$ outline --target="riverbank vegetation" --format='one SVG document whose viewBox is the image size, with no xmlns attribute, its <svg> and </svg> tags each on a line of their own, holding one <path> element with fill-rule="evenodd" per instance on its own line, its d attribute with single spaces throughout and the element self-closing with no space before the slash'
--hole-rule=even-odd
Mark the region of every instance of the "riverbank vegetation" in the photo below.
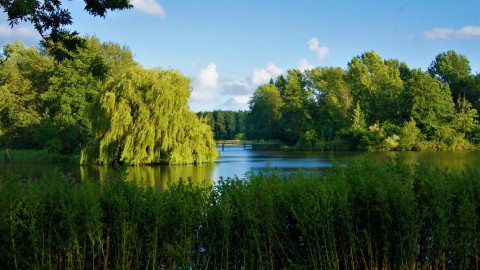
<svg viewBox="0 0 480 270">
<path fill-rule="evenodd" d="M 283 269 L 439 269 L 477 269 L 480 265 L 480 178 L 480 169 L 468 167 L 463 171 L 445 169 L 423 162 L 405 166 L 393 158 L 381 163 L 362 158 L 348 162 L 347 166 L 335 165 L 321 175 L 304 173 L 283 177 L 273 169 L 259 174 L 249 173 L 245 179 L 222 179 L 214 186 L 194 185 L 186 180 L 164 189 L 153 187 L 141 187 L 125 181 L 121 177 L 103 182 L 90 181 L 80 184 L 64 175 L 53 173 L 38 180 L 9 179 L 0 183 L 0 268 L 11 269 L 39 268 L 84 269 L 100 268 L 107 269 L 127 268 L 132 269 Z"/>
<path fill-rule="evenodd" d="M 132 165 L 162 163 L 177 164 L 210 162 L 215 160 L 218 154 L 215 148 L 212 131 L 204 119 L 200 119 L 191 111 L 187 104 L 191 88 L 189 79 L 176 70 L 145 69 L 133 60 L 133 55 L 128 48 L 111 42 L 103 43 L 94 37 L 87 37 L 84 44 L 73 56 L 60 62 L 55 60 L 48 48 L 26 47 L 22 42 L 6 43 L 0 67 L 0 149 L 18 149 L 45 150 L 50 153 L 69 155 L 81 155 L 82 162 L 102 164 L 123 163 Z"/>
<path fill-rule="evenodd" d="M 346 70 L 335 67 L 319 67 L 304 71 L 296 70 L 289 70 L 287 76 L 282 75 L 257 88 L 250 100 L 250 110 L 245 122 L 244 130 L 248 139 L 279 140 L 298 149 L 309 150 L 357 150 L 364 151 L 453 150 L 476 149 L 480 146 L 480 126 L 478 120 L 478 111 L 480 107 L 480 74 L 471 74 L 471 68 L 466 57 L 453 51 L 438 54 L 427 71 L 409 68 L 407 64 L 396 59 L 384 59 L 372 50 L 355 57 L 349 62 Z"/>
</svg>

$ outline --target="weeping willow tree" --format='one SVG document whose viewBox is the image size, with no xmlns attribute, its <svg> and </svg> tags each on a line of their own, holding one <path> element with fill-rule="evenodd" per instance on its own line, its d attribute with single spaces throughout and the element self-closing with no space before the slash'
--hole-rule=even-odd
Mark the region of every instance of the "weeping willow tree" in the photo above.
<svg viewBox="0 0 480 270">
<path fill-rule="evenodd" d="M 95 102 L 92 106 L 90 115 L 93 126 L 94 138 L 82 152 L 82 163 L 110 164 L 116 162 L 125 163 L 131 165 L 168 163 L 175 164 L 202 163 L 214 161 L 218 156 L 211 128 L 204 119 L 199 119 L 189 108 L 187 103 L 190 93 L 190 80 L 177 71 L 171 70 L 152 69 L 148 70 L 140 67 L 134 67 L 121 76 L 107 83 L 106 90 Z"/>
</svg>

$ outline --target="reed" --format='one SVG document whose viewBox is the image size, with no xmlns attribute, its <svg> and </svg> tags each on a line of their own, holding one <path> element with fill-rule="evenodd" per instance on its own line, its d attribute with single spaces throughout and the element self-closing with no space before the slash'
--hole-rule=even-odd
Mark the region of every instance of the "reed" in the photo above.
<svg viewBox="0 0 480 270">
<path fill-rule="evenodd" d="M 124 174 L 104 182 L 90 181 L 81 184 L 56 171 L 38 180 L 9 179 L 0 183 L 0 269 L 191 269 L 376 269 L 479 269 L 480 258 L 480 169 L 469 167 L 463 170 L 452 170 L 421 162 L 406 166 L 392 158 L 380 163 L 367 157 L 349 161 L 346 166 L 335 165 L 322 173 L 300 172 L 284 177 L 274 169 L 259 173 L 249 173 L 244 179 L 236 178 L 220 179 L 215 186 L 194 185 L 191 179 L 183 180 L 166 188 L 139 186 L 127 181 Z"/>
</svg>

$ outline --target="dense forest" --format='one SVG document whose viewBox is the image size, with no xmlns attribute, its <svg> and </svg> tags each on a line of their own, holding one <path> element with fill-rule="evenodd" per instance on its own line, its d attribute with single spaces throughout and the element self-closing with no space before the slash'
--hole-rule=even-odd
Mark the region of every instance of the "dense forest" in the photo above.
<svg viewBox="0 0 480 270">
<path fill-rule="evenodd" d="M 248 139 L 280 140 L 299 149 L 334 150 L 360 150 L 377 151 L 400 150 L 456 150 L 477 148 L 480 143 L 480 127 L 477 119 L 480 106 L 480 74 L 472 75 L 468 58 L 453 51 L 438 54 L 427 71 L 409 68 L 406 63 L 393 59 L 383 60 L 374 50 L 353 58 L 349 63 L 346 70 L 334 67 L 318 67 L 307 71 L 289 70 L 286 76 L 281 76 L 256 89 L 250 101 L 250 111 L 246 118 L 245 134 Z M 220 136 L 215 125 L 216 138 L 223 137 L 224 130 Z"/>
<path fill-rule="evenodd" d="M 71 58 L 58 62 L 46 48 L 28 47 L 19 41 L 4 45 L 4 54 L 0 68 L 0 148 L 29 149 L 46 149 L 51 153 L 74 154 L 82 153 L 82 162 L 102 164 L 123 163 L 134 165 L 164 163 L 174 164 L 207 162 L 215 160 L 218 155 L 210 126 L 191 112 L 187 103 L 191 90 L 190 79 L 174 70 L 145 69 L 133 60 L 133 55 L 128 48 L 111 42 L 103 43 L 94 37 L 88 37 L 84 45 Z"/>
<path fill-rule="evenodd" d="M 247 119 L 248 111 L 229 111 L 216 110 L 209 112 L 198 112 L 197 115 L 201 118 L 207 119 L 207 123 L 211 126 L 214 133 L 215 140 L 242 140 L 246 138 L 245 136 L 247 123 Z"/>
</svg>

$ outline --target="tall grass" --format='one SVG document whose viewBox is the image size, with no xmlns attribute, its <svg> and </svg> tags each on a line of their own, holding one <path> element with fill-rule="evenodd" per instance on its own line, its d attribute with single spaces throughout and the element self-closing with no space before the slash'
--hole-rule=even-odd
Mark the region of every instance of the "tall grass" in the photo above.
<svg viewBox="0 0 480 270">
<path fill-rule="evenodd" d="M 279 269 L 479 269 L 480 258 L 480 169 L 468 167 L 464 170 L 448 170 L 423 162 L 403 166 L 398 160 L 389 159 L 382 163 L 365 158 L 349 161 L 346 167 L 335 165 L 322 175 L 298 172 L 285 178 L 274 170 L 247 175 L 245 179 L 220 179 L 215 186 L 193 185 L 191 180 L 182 181 L 165 189 L 154 187 L 140 187 L 126 181 L 124 176 L 104 182 L 91 181 L 80 184 L 57 171 L 38 180 L 11 179 L 0 183 L 0 269 Z"/>
</svg>

